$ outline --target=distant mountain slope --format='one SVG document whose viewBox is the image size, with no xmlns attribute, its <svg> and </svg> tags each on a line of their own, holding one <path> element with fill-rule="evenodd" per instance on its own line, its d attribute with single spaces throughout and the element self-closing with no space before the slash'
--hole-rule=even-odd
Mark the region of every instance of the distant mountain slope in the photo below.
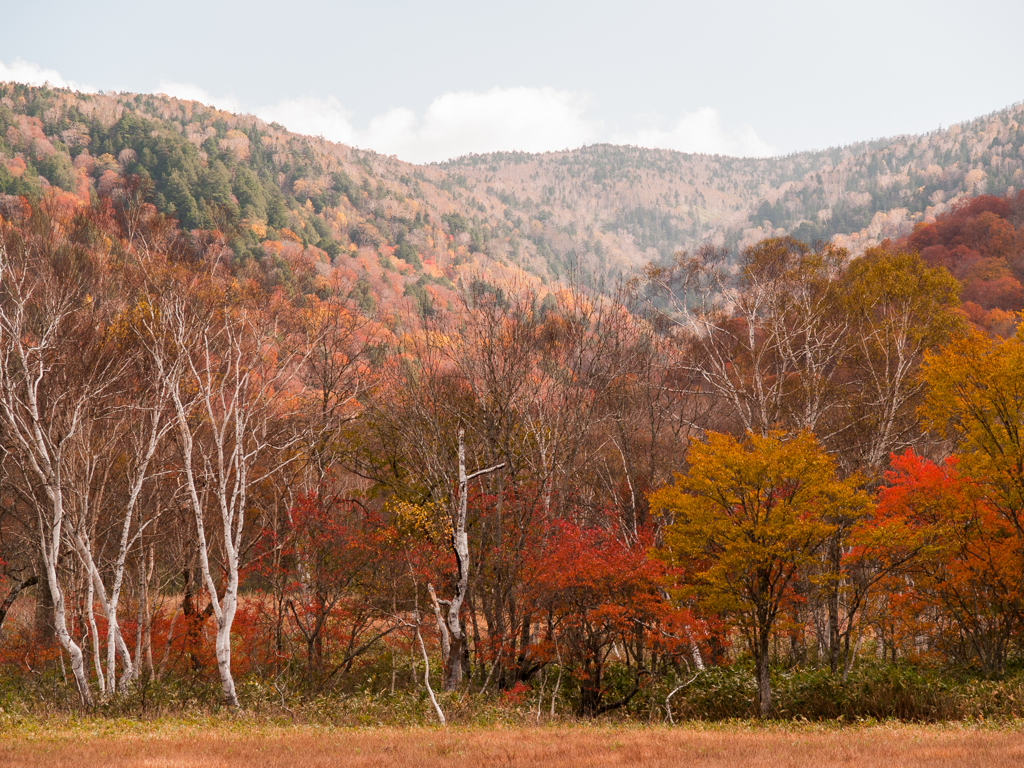
<svg viewBox="0 0 1024 768">
<path fill-rule="evenodd" d="M 806 241 L 837 239 L 858 251 L 889 237 L 905 236 L 915 222 L 933 217 L 959 198 L 983 193 L 1001 195 L 1024 186 L 1024 103 L 969 122 L 919 136 L 905 136 L 860 143 L 848 147 L 763 159 L 742 159 L 603 145 L 544 155 L 498 154 L 460 158 L 442 166 L 468 189 L 492 191 L 510 208 L 545 213 L 545 238 L 568 250 L 567 236 L 578 253 L 593 254 L 588 263 L 623 267 L 713 238 L 732 246 L 744 245 L 770 235 L 789 234 Z"/>
<path fill-rule="evenodd" d="M 426 311 L 459 280 L 519 279 L 545 282 L 574 270 L 594 281 L 629 273 L 641 264 L 710 239 L 737 247 L 777 233 L 807 240 L 834 238 L 855 250 L 909 233 L 913 223 L 947 210 L 951 201 L 982 192 L 999 195 L 1024 184 L 1024 104 L 943 130 L 776 158 L 744 159 L 605 145 L 545 154 L 500 153 L 464 157 L 441 165 L 417 166 L 377 154 L 287 132 L 281 126 L 160 95 L 92 94 L 0 83 L 0 194 L 35 194 L 49 184 L 79 195 L 106 193 L 134 174 L 151 182 L 150 201 L 187 227 L 219 231 L 236 259 L 260 267 L 266 281 L 309 292 L 328 279 L 346 279 L 366 305 L 409 295 Z"/>
<path fill-rule="evenodd" d="M 1024 190 L 1005 197 L 982 195 L 962 200 L 949 211 L 939 214 L 933 222 L 916 227 L 912 233 L 896 243 L 896 247 L 917 251 L 927 264 L 946 268 L 962 285 L 962 309 L 975 326 L 994 336 L 1008 337 L 1015 333 L 1024 304 Z"/>
</svg>

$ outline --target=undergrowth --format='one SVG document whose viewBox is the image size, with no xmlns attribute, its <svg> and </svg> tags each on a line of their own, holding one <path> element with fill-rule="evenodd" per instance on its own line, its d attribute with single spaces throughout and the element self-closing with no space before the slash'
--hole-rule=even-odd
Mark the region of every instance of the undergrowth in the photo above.
<svg viewBox="0 0 1024 768">
<path fill-rule="evenodd" d="M 162 684 L 139 680 L 127 694 L 102 703 L 89 712 L 81 711 L 74 691 L 56 670 L 30 676 L 0 676 L 0 717 L 9 723 L 80 717 L 156 721 L 169 718 L 182 722 L 243 718 L 273 725 L 326 725 L 346 727 L 421 726 L 437 723 L 425 690 L 373 690 L 372 685 L 312 691 L 285 680 L 250 676 L 238 681 L 242 712 L 232 712 L 221 706 L 217 681 L 197 676 Z M 1024 670 L 1017 670 L 997 680 L 902 664 L 863 663 L 854 669 L 846 682 L 824 669 L 776 670 L 772 677 L 774 722 L 858 723 L 893 720 L 918 723 L 1009 721 L 1024 717 Z M 725 722 L 755 718 L 753 674 L 748 664 L 740 663 L 678 678 L 663 676 L 649 679 L 627 706 L 602 716 L 596 721 L 623 724 Z M 483 727 L 595 722 L 575 715 L 579 691 L 570 675 L 565 676 L 552 710 L 552 681 L 518 684 L 507 691 L 436 693 L 449 724 Z M 628 670 L 610 668 L 606 700 L 614 700 L 628 689 L 633 678 Z M 666 707 L 667 694 L 678 688 Z"/>
</svg>

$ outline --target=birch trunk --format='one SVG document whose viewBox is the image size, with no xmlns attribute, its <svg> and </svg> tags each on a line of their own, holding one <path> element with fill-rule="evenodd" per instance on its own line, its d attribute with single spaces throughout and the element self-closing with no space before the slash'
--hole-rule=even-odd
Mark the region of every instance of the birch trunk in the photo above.
<svg viewBox="0 0 1024 768">
<path fill-rule="evenodd" d="M 62 536 L 63 514 L 62 499 L 58 488 L 52 496 L 55 519 L 47 531 L 42 513 L 39 514 L 40 540 L 43 562 L 53 602 L 54 620 L 57 638 L 63 650 L 68 654 L 81 705 L 92 708 L 94 701 L 88 682 L 83 651 L 73 639 L 68 629 L 64 593 L 59 581 L 56 568 L 59 556 Z"/>
<path fill-rule="evenodd" d="M 457 575 L 454 594 L 448 606 L 447 628 L 449 637 L 449 644 L 445 682 L 445 691 L 456 690 L 464 677 L 463 662 L 465 647 L 465 637 L 460 614 L 468 589 L 470 570 L 470 556 L 467 531 L 468 499 L 468 484 L 474 478 L 503 468 L 505 463 L 480 470 L 468 476 L 466 467 L 464 430 L 460 428 L 458 432 L 458 470 L 459 474 L 458 493 L 456 500 L 456 509 L 451 542 L 456 559 Z"/>
<path fill-rule="evenodd" d="M 467 497 L 468 481 L 465 459 L 464 430 L 460 429 L 458 433 L 458 462 L 459 482 L 455 525 L 452 534 L 452 546 L 456 559 L 457 575 L 454 595 L 448 607 L 448 623 L 449 644 L 445 685 L 445 691 L 453 691 L 461 684 L 463 676 L 462 660 L 465 640 L 461 622 L 460 612 L 468 587 L 470 562 L 469 558 L 468 535 L 466 529 L 468 502 Z"/>
</svg>

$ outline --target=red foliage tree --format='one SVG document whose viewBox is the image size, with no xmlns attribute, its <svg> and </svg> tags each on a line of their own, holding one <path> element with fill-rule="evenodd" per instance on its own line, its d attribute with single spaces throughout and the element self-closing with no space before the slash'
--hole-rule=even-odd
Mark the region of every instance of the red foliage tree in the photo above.
<svg viewBox="0 0 1024 768">
<path fill-rule="evenodd" d="M 911 634 L 927 635 L 947 656 L 978 665 L 989 675 L 1003 672 L 1011 638 L 1020 625 L 1024 600 L 1020 576 L 1024 565 L 1013 526 L 988 503 L 978 484 L 959 472 L 955 456 L 940 465 L 909 452 L 893 458 L 893 469 L 886 474 L 886 485 L 879 491 L 874 541 L 884 540 L 891 550 L 916 551 L 917 557 L 906 559 L 907 566 L 890 579 L 886 607 Z"/>
<path fill-rule="evenodd" d="M 580 684 L 579 714 L 596 715 L 626 705 L 638 691 L 648 652 L 676 655 L 690 650 L 690 614 L 672 605 L 665 589 L 671 582 L 666 564 L 653 557 L 650 531 L 643 531 L 637 544 L 627 545 L 616 531 L 598 527 L 582 527 L 566 520 L 552 523 L 545 544 L 532 564 L 531 601 L 547 618 L 547 636 L 534 652 L 554 656 L 553 650 L 574 673 Z M 613 702 L 604 701 L 609 690 L 602 679 L 610 658 L 614 654 L 631 669 L 636 677 L 632 689 Z"/>
<path fill-rule="evenodd" d="M 329 678 L 342 669 L 350 669 L 354 660 L 395 629 L 395 625 L 380 620 L 385 610 L 380 602 L 390 597 L 392 576 L 396 573 L 392 532 L 378 516 L 358 502 L 311 491 L 301 495 L 289 513 L 282 532 L 264 531 L 255 568 L 263 576 L 281 584 L 284 611 L 305 646 L 307 675 Z"/>
</svg>

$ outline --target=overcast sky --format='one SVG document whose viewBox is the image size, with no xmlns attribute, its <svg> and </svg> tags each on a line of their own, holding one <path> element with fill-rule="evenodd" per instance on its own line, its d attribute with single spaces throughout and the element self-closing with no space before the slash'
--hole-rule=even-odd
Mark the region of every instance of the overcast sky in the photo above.
<svg viewBox="0 0 1024 768">
<path fill-rule="evenodd" d="M 104 0 L 51 0 L 45 3 L 0 0 L 0 80 L 48 81 L 81 89 L 168 93 L 258 115 L 295 130 L 421 162 L 495 150 L 546 151 L 605 141 L 736 155 L 765 155 L 820 148 L 889 135 L 922 132 L 975 117 L 1024 99 L 1024 3 L 1019 0 L 830 2 L 826 0 L 666 2 L 645 1 L 416 2 L 369 0 L 361 2 L 176 0 L 172 3 Z"/>
</svg>

